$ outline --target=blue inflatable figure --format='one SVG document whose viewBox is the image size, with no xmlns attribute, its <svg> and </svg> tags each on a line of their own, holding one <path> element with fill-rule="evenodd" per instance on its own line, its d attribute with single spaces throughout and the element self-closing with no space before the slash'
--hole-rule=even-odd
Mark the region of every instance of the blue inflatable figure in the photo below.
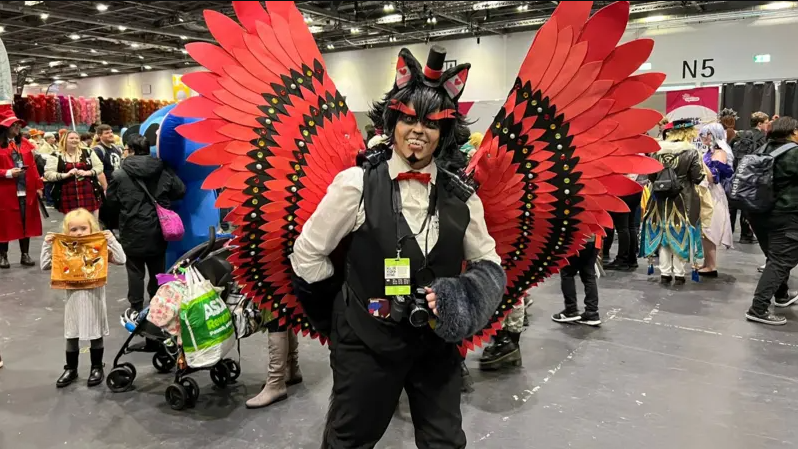
<svg viewBox="0 0 798 449">
<path fill-rule="evenodd" d="M 178 258 L 196 246 L 209 240 L 209 226 L 219 229 L 220 215 L 215 206 L 216 192 L 201 189 L 202 182 L 217 167 L 200 166 L 187 161 L 188 157 L 195 151 L 204 146 L 187 140 L 175 131 L 178 126 L 197 121 L 197 119 L 187 119 L 169 114 L 176 105 L 169 105 L 155 112 L 140 126 L 139 133 L 145 136 L 151 144 L 151 154 L 161 159 L 172 168 L 186 186 L 186 194 L 182 201 L 174 203 L 173 208 L 180 216 L 184 224 L 185 234 L 181 241 L 168 243 L 166 266 L 172 266 Z"/>
</svg>

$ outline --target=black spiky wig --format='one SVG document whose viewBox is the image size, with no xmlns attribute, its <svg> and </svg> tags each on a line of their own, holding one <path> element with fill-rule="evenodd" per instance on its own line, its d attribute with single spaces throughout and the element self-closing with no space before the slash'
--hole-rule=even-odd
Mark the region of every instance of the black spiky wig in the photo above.
<svg viewBox="0 0 798 449">
<path fill-rule="evenodd" d="M 421 120 L 438 111 L 448 112 L 447 117 L 439 120 L 440 132 L 440 142 L 434 154 L 439 164 L 452 171 L 464 168 L 467 162 L 465 156 L 458 150 L 470 138 L 469 122 L 458 110 L 458 101 L 464 89 L 470 64 L 463 64 L 445 71 L 442 70 L 446 52 L 442 47 L 436 45 L 431 48 L 426 66 L 422 69 L 420 64 L 408 49 L 404 48 L 399 53 L 394 86 L 381 101 L 374 103 L 368 115 L 376 128 L 381 128 L 391 144 L 394 140 L 394 133 L 397 123 L 404 116 L 403 106 L 411 105 L 417 117 Z"/>
</svg>

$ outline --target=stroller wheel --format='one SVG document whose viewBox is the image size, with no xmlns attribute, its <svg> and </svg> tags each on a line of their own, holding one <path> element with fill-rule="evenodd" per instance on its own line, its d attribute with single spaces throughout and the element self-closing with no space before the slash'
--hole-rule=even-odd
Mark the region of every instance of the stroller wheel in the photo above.
<svg viewBox="0 0 798 449">
<path fill-rule="evenodd" d="M 117 393 L 128 391 L 131 387 L 135 378 L 135 371 L 130 371 L 126 366 L 118 366 L 109 372 L 106 378 L 106 385 L 112 392 Z"/>
<path fill-rule="evenodd" d="M 173 384 L 166 388 L 165 397 L 167 402 L 173 410 L 179 411 L 184 409 L 186 406 L 189 398 L 188 394 L 186 390 L 182 385 L 178 384 Z"/>
<path fill-rule="evenodd" d="M 218 363 L 210 370 L 210 375 L 211 379 L 216 386 L 220 388 L 224 388 L 231 382 L 230 372 L 224 362 Z"/>
<path fill-rule="evenodd" d="M 137 375 L 137 371 L 134 365 L 130 363 L 126 362 L 119 365 L 118 366 L 119 368 L 123 368 L 127 370 L 131 373 L 131 380 L 135 380 L 135 379 Z"/>
<path fill-rule="evenodd" d="M 195 405 L 200 393 L 199 387 L 197 383 L 194 379 L 189 377 L 185 377 L 180 381 L 180 385 L 182 385 L 186 391 L 188 396 L 187 399 L 187 406 L 192 407 Z"/>
<path fill-rule="evenodd" d="M 158 372 L 163 373 L 169 373 L 174 367 L 176 363 L 174 359 L 167 354 L 163 352 L 159 351 L 154 354 L 152 359 L 152 363 Z"/>
<path fill-rule="evenodd" d="M 241 372 L 240 364 L 236 361 L 231 359 L 224 359 L 223 361 L 228 370 L 230 374 L 230 383 L 234 383 L 240 376 Z"/>
</svg>

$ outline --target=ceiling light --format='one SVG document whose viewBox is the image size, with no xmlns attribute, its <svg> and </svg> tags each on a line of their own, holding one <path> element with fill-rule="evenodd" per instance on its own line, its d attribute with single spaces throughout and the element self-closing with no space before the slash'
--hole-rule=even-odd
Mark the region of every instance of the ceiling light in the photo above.
<svg viewBox="0 0 798 449">
<path fill-rule="evenodd" d="M 137 43 L 131 43 L 130 46 L 132 48 L 138 48 L 140 45 Z"/>
<path fill-rule="evenodd" d="M 114 68 L 113 68 L 109 70 L 113 73 L 118 73 L 119 71 L 118 69 Z"/>
<path fill-rule="evenodd" d="M 59 65 L 62 64 L 62 61 L 52 61 L 48 63 L 49 67 L 54 67 Z"/>
<path fill-rule="evenodd" d="M 313 18 L 309 16 L 304 16 L 304 21 L 307 25 L 307 23 L 311 23 L 313 22 Z"/>
<path fill-rule="evenodd" d="M 402 21 L 402 15 L 400 14 L 391 14 L 380 18 L 376 20 L 376 23 L 381 24 L 386 24 L 397 23 Z"/>
<path fill-rule="evenodd" d="M 484 2 L 479 2 L 473 5 L 472 8 L 474 10 L 480 10 L 491 9 L 500 7 L 503 2 L 499 1 L 482 1 Z"/>
<path fill-rule="evenodd" d="M 140 55 L 138 55 L 138 58 L 143 60 L 144 58 L 144 56 Z"/>
<path fill-rule="evenodd" d="M 660 15 L 656 15 L 652 16 L 646 17 L 640 20 L 647 23 L 660 22 L 668 19 L 668 16 Z"/>
<path fill-rule="evenodd" d="M 74 64 L 70 64 L 69 67 L 75 69 L 73 68 L 77 68 L 77 65 Z"/>
<path fill-rule="evenodd" d="M 91 49 L 90 52 L 94 54 L 98 53 L 97 50 L 93 49 Z"/>
<path fill-rule="evenodd" d="M 127 27 L 122 25 L 120 25 L 119 27 L 118 25 L 118 30 L 121 31 L 126 31 Z"/>
<path fill-rule="evenodd" d="M 527 11 L 529 9 L 529 5 L 525 4 L 521 4 L 523 5 L 519 5 L 517 8 L 518 11 L 521 12 Z"/>
<path fill-rule="evenodd" d="M 35 80 L 32 78 L 28 77 L 27 79 L 26 77 L 26 82 L 29 83 L 33 83 Z"/>
<path fill-rule="evenodd" d="M 183 64 L 186 65 L 190 65 L 190 63 L 191 62 L 187 61 Z"/>
<path fill-rule="evenodd" d="M 6 29 L 2 26 L 0 26 L 0 33 L 4 32 L 5 30 Z"/>
<path fill-rule="evenodd" d="M 188 54 L 188 51 L 185 49 L 181 49 L 180 51 L 184 54 Z"/>
<path fill-rule="evenodd" d="M 55 79 L 54 84 L 62 84 L 67 82 L 63 80 L 62 80 L 56 80 Z"/>
<path fill-rule="evenodd" d="M 108 62 L 103 60 L 103 61 L 100 62 L 104 65 L 108 65 Z"/>
<path fill-rule="evenodd" d="M 87 77 L 88 75 L 87 73 L 83 72 L 81 72 L 80 75 L 82 77 Z"/>
<path fill-rule="evenodd" d="M 327 44 L 326 48 L 330 50 L 332 50 L 336 47 L 331 43 L 329 44 Z"/>
<path fill-rule="evenodd" d="M 386 3 L 383 8 L 384 12 L 393 12 L 395 9 L 395 5 L 394 7 L 393 3 Z"/>
<path fill-rule="evenodd" d="M 102 4 L 98 4 L 97 3 L 96 8 L 99 12 L 104 12 L 108 10 L 108 5 Z"/>
<path fill-rule="evenodd" d="M 436 24 L 437 22 L 437 18 L 433 16 L 431 20 L 432 25 L 433 24 Z"/>
<path fill-rule="evenodd" d="M 357 34 L 361 32 L 361 30 L 360 29 L 356 27 L 352 27 L 350 30 L 351 34 Z"/>
<path fill-rule="evenodd" d="M 768 10 L 778 10 L 791 8 L 795 7 L 795 2 L 783 1 L 779 1 L 775 2 L 772 2 L 761 6 L 761 9 Z"/>
<path fill-rule="evenodd" d="M 184 23 L 185 21 L 182 17 L 178 17 L 178 21 L 181 23 Z"/>
<path fill-rule="evenodd" d="M 146 70 L 151 70 L 152 68 L 151 66 L 147 65 L 146 65 L 142 67 Z"/>
<path fill-rule="evenodd" d="M 77 40 L 81 38 L 81 36 L 77 34 L 71 34 L 70 33 L 69 38 L 73 40 Z"/>
<path fill-rule="evenodd" d="M 180 38 L 182 40 L 187 40 L 188 38 L 187 36 L 183 35 L 181 35 Z"/>
<path fill-rule="evenodd" d="M 59 79 L 60 77 L 59 75 L 55 75 L 51 78 L 54 79 Z"/>
<path fill-rule="evenodd" d="M 41 71 L 40 69 L 40 73 L 46 73 L 46 70 L 42 69 Z"/>
<path fill-rule="evenodd" d="M 320 26 L 315 26 L 315 25 L 309 27 L 309 31 L 312 33 L 318 33 L 324 31 L 324 28 Z"/>
<path fill-rule="evenodd" d="M 42 13 L 41 12 L 40 17 L 43 20 L 47 20 L 49 18 L 49 14 L 47 13 Z"/>
<path fill-rule="evenodd" d="M 771 60 L 771 55 L 769 54 L 761 54 L 759 55 L 755 55 L 754 58 L 754 62 L 757 63 L 769 63 Z"/>
<path fill-rule="evenodd" d="M 641 71 L 646 71 L 651 70 L 652 66 L 653 65 L 649 62 L 646 62 L 642 64 L 638 70 Z"/>
<path fill-rule="evenodd" d="M 27 6 L 35 6 L 39 4 L 43 3 L 43 1 L 24 1 L 24 5 Z"/>
</svg>

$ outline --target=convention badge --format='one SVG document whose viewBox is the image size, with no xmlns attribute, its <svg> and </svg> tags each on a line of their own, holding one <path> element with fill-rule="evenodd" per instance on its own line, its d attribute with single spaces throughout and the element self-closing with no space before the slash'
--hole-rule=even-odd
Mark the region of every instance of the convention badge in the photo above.
<svg viewBox="0 0 798 449">
<path fill-rule="evenodd" d="M 410 258 L 390 258 L 384 260 L 385 286 L 385 292 L 386 296 L 411 295 L 410 268 Z"/>
</svg>

